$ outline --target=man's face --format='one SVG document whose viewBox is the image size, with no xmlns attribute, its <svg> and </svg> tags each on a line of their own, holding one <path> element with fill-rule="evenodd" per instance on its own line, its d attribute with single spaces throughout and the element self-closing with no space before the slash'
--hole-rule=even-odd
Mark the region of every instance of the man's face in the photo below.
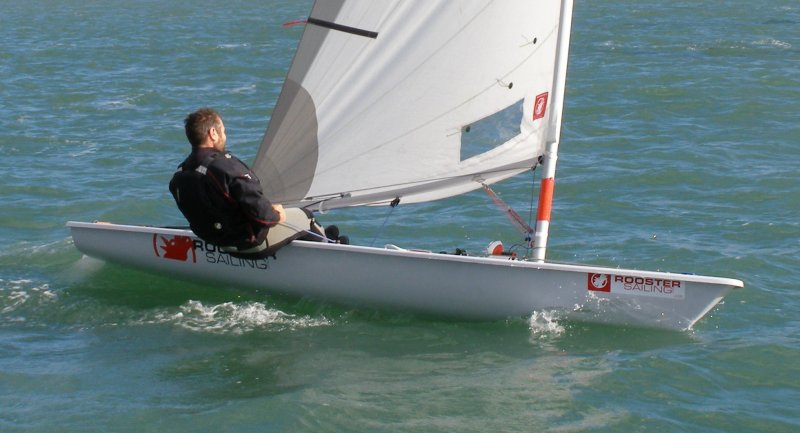
<svg viewBox="0 0 800 433">
<path fill-rule="evenodd" d="M 216 139 L 213 142 L 215 149 L 220 152 L 225 152 L 226 141 L 225 126 L 220 118 L 218 122 L 214 129 L 216 130 L 216 134 L 212 133 L 212 140 L 216 135 Z"/>
</svg>

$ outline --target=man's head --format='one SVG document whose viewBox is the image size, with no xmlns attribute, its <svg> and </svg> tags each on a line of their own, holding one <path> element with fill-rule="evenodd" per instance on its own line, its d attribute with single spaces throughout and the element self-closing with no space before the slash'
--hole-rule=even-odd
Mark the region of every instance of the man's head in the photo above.
<svg viewBox="0 0 800 433">
<path fill-rule="evenodd" d="M 210 108 L 202 108 L 186 116 L 184 121 L 186 136 L 193 148 L 208 147 L 212 147 L 221 152 L 225 150 L 226 138 L 224 125 L 220 115 L 214 110 Z"/>
</svg>

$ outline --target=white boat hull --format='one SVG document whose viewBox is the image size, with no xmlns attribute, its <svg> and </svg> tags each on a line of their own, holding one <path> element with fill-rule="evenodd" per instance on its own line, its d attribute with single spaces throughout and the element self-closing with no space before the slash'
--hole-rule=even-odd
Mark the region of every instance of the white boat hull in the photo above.
<svg viewBox="0 0 800 433">
<path fill-rule="evenodd" d="M 539 263 L 491 257 L 458 256 L 415 251 L 299 241 L 295 241 L 278 252 L 277 259 L 246 260 L 235 258 L 196 238 L 190 230 L 97 223 L 69 222 L 76 248 L 89 256 L 175 277 L 312 298 L 346 304 L 414 312 L 432 316 L 476 320 L 489 320 L 529 316 L 536 311 L 559 311 L 561 316 L 572 320 L 675 329 L 688 329 L 732 290 L 743 287 L 743 283 L 735 279 L 551 263 Z"/>
</svg>

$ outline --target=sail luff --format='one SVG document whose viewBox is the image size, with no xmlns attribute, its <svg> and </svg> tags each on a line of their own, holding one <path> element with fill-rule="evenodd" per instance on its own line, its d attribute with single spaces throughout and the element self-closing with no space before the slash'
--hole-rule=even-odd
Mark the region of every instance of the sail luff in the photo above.
<svg viewBox="0 0 800 433">
<path fill-rule="evenodd" d="M 532 258 L 538 261 L 545 261 L 555 182 L 555 178 L 564 101 L 573 9 L 573 0 L 562 0 L 559 24 L 559 34 L 555 66 L 556 70 L 554 77 L 554 91 L 552 109 L 550 113 L 550 128 L 548 128 L 548 138 L 546 142 L 540 187 L 539 200 Z"/>
<path fill-rule="evenodd" d="M 346 0 L 315 1 L 307 21 L 313 25 L 306 25 L 286 77 L 268 126 L 253 164 L 253 169 L 261 180 L 265 195 L 274 202 L 286 202 L 288 197 L 301 196 L 307 192 L 313 180 L 313 174 L 319 159 L 318 133 L 319 123 L 313 98 L 302 85 L 328 35 L 328 29 L 317 25 L 312 22 L 333 22 L 345 6 Z M 286 185 L 286 171 L 308 174 L 301 178 L 291 178 L 294 183 Z M 292 143 L 291 146 L 270 147 L 275 143 Z M 291 161 L 292 167 L 282 166 L 285 161 Z M 298 127 L 286 127 L 296 123 Z"/>
</svg>

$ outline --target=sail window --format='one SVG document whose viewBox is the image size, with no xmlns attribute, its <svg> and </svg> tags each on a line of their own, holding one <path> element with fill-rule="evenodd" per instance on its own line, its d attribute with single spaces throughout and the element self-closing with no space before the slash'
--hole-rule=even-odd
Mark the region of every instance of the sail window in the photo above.
<svg viewBox="0 0 800 433">
<path fill-rule="evenodd" d="M 497 112 L 478 121 L 461 127 L 461 149 L 460 156 L 462 161 L 486 152 L 504 143 L 519 134 L 519 123 L 523 113 L 523 99 Z"/>
</svg>

